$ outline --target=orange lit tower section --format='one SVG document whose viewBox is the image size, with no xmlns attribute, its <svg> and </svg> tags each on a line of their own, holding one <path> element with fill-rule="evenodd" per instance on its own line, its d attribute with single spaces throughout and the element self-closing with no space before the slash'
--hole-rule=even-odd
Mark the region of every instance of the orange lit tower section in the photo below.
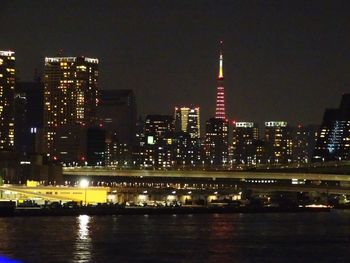
<svg viewBox="0 0 350 263">
<path fill-rule="evenodd" d="M 217 80 L 217 90 L 216 107 L 215 118 L 220 119 L 226 120 L 225 101 L 224 83 L 223 66 L 223 59 L 222 48 L 221 49 L 220 47 L 219 67 L 219 72 Z M 220 41 L 220 46 L 222 47 L 223 41 Z"/>
</svg>

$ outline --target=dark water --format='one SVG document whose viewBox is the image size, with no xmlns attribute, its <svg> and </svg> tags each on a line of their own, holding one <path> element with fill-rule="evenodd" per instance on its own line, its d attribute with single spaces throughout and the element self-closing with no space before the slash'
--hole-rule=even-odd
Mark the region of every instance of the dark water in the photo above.
<svg viewBox="0 0 350 263">
<path fill-rule="evenodd" d="M 350 211 L 340 211 L 328 213 L 283 214 L 219 214 L 197 215 L 109 216 L 97 217 L 82 216 L 78 217 L 38 217 L 16 218 L 0 218 L 0 255 L 26 262 L 217 262 L 350 262 Z"/>
</svg>

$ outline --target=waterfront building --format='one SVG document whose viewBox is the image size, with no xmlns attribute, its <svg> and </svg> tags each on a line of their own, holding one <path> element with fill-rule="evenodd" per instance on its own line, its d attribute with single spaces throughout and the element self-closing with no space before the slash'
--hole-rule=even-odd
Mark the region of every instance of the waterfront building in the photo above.
<svg viewBox="0 0 350 263">
<path fill-rule="evenodd" d="M 44 130 L 45 150 L 49 158 L 54 160 L 58 158 L 58 152 L 57 148 L 60 148 L 60 138 L 66 129 L 69 136 L 69 131 L 75 131 L 80 130 L 75 126 L 80 125 L 82 129 L 96 125 L 97 120 L 96 113 L 98 102 L 98 59 L 83 57 L 46 57 L 44 71 Z M 75 152 L 83 151 L 80 149 L 76 149 Z M 60 129 L 61 136 L 58 135 Z M 74 132 L 71 134 L 77 134 Z"/>
<path fill-rule="evenodd" d="M 222 166 L 228 164 L 228 123 L 225 119 L 217 118 L 210 118 L 206 123 L 206 133 L 204 145 L 204 158 L 207 165 Z"/>
<path fill-rule="evenodd" d="M 259 129 L 257 123 L 251 122 L 233 122 L 232 143 L 232 163 L 236 164 L 255 165 L 256 163 L 257 146 L 256 143 L 259 138 Z"/>
<path fill-rule="evenodd" d="M 292 149 L 293 145 L 290 132 L 290 129 L 285 121 L 269 121 L 265 123 L 265 159 L 267 164 L 283 164 L 291 162 L 292 154 Z"/>
<path fill-rule="evenodd" d="M 193 106 L 189 107 L 175 107 L 175 130 L 178 132 L 184 132 L 190 134 L 191 138 L 200 138 L 200 108 L 196 106 Z"/>
<path fill-rule="evenodd" d="M 0 151 L 13 151 L 14 149 L 15 132 L 14 119 L 14 100 L 15 80 L 16 76 L 15 65 L 15 53 L 12 51 L 0 51 Z"/>
<path fill-rule="evenodd" d="M 350 148 L 350 94 L 343 94 L 340 106 L 338 109 L 326 109 L 324 114 L 322 123 L 319 129 L 317 140 L 313 156 L 313 161 L 320 162 L 337 160 L 335 161 L 344 160 L 349 160 Z"/>
</svg>

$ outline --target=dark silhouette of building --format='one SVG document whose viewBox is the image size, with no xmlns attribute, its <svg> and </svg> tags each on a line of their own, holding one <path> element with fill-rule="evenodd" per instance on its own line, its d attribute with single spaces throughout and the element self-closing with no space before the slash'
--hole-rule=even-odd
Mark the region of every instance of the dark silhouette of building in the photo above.
<svg viewBox="0 0 350 263">
<path fill-rule="evenodd" d="M 100 104 L 98 108 L 98 115 L 100 123 L 106 131 L 107 149 L 106 159 L 108 165 L 130 164 L 132 161 L 132 150 L 136 147 L 137 143 L 136 133 L 137 111 L 135 95 L 132 90 L 101 90 Z"/>
<path fill-rule="evenodd" d="M 22 158 L 27 158 L 32 153 L 42 153 L 43 127 L 44 105 L 44 88 L 43 83 L 38 80 L 37 81 L 27 82 L 16 82 L 15 91 L 15 149 L 17 153 L 19 153 Z"/>
<path fill-rule="evenodd" d="M 100 103 L 98 110 L 98 116 L 106 131 L 116 133 L 119 142 L 130 145 L 131 146 L 135 144 L 136 129 L 137 115 L 137 109 L 135 96 L 132 90 L 128 90 L 101 90 Z"/>
<path fill-rule="evenodd" d="M 207 165 L 212 165 L 217 166 L 228 165 L 228 121 L 220 118 L 210 118 L 206 123 L 206 133 L 204 145 L 204 159 Z"/>
<path fill-rule="evenodd" d="M 87 153 L 86 152 L 87 159 L 87 164 L 90 166 L 104 166 L 105 164 L 106 142 L 106 131 L 101 128 L 97 127 L 95 128 L 89 128 L 87 131 L 87 147 L 86 145 Z"/>
<path fill-rule="evenodd" d="M 316 135 L 317 127 L 312 125 L 305 126 L 301 125 L 297 125 L 299 126 L 293 128 L 292 131 L 292 140 L 293 144 L 292 153 L 292 162 L 295 163 L 301 164 L 302 163 L 308 163 L 311 161 L 313 152 L 315 145 L 316 139 Z"/>
</svg>

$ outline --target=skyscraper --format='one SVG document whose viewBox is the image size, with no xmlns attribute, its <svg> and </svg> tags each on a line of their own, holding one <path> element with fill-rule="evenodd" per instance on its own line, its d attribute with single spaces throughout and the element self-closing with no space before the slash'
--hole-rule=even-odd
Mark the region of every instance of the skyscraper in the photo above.
<svg viewBox="0 0 350 263">
<path fill-rule="evenodd" d="M 103 124 L 104 129 L 107 131 L 107 138 L 112 136 L 118 141 L 114 143 L 122 144 L 131 151 L 131 147 L 136 144 L 136 130 L 137 114 L 136 101 L 135 96 L 132 90 L 122 89 L 120 90 L 101 90 L 100 103 L 97 111 L 100 124 Z"/>
<path fill-rule="evenodd" d="M 144 136 L 145 142 L 141 150 L 142 151 L 143 161 L 142 165 L 145 167 L 170 167 L 172 159 L 172 147 L 169 139 L 171 139 L 174 131 L 174 121 L 173 116 L 165 115 L 148 115 L 145 120 L 144 131 Z"/>
<path fill-rule="evenodd" d="M 16 82 L 15 89 L 15 150 L 23 157 L 28 157 L 30 153 L 38 152 L 43 153 L 41 148 L 43 139 L 42 136 L 43 120 L 44 110 L 43 112 L 44 90 L 43 83 L 39 80 L 31 82 Z"/>
<path fill-rule="evenodd" d="M 226 120 L 225 98 L 224 82 L 223 67 L 223 57 L 222 48 L 220 48 L 219 65 L 219 73 L 217 79 L 217 90 L 216 103 L 216 107 L 215 118 L 219 119 L 223 119 Z M 220 41 L 221 47 L 222 45 L 223 41 Z"/>
<path fill-rule="evenodd" d="M 67 131 L 67 137 L 70 133 L 70 129 L 77 130 L 76 126 L 88 127 L 93 126 L 96 122 L 96 111 L 98 103 L 98 59 L 82 57 L 45 57 L 44 80 L 44 127 L 46 151 L 51 159 L 57 159 L 59 154 L 56 150 L 57 146 L 60 142 L 56 135 L 61 128 L 60 137 L 66 136 L 62 134 Z M 65 155 L 65 150 L 61 152 Z M 85 158 L 83 156 L 78 158 Z"/>
<path fill-rule="evenodd" d="M 233 163 L 238 164 L 244 164 L 249 165 L 256 164 L 257 160 L 256 159 L 256 154 L 257 142 L 259 138 L 259 131 L 257 123 L 251 122 L 234 122 L 233 125 L 232 143 L 233 153 Z"/>
<path fill-rule="evenodd" d="M 315 147 L 316 137 L 315 135 L 318 127 L 316 127 L 313 125 L 304 126 L 302 125 L 298 125 L 298 126 L 293 128 L 292 131 L 293 148 L 292 155 L 292 162 L 295 163 L 307 163 L 311 160 L 314 148 Z"/>
<path fill-rule="evenodd" d="M 106 165 L 112 165 L 124 163 L 130 163 L 132 158 L 132 151 L 136 144 L 136 132 L 137 112 L 135 95 L 133 91 L 129 89 L 121 89 L 117 90 L 101 90 L 100 103 L 97 110 L 99 121 L 103 126 L 106 131 L 106 140 L 107 144 L 106 161 Z"/>
<path fill-rule="evenodd" d="M 0 51 L 0 151 L 9 151 L 13 150 L 14 146 L 14 100 L 15 78 L 15 53 L 11 51 Z"/>
<path fill-rule="evenodd" d="M 265 123 L 265 146 L 266 162 L 269 164 L 279 164 L 290 163 L 292 158 L 292 138 L 290 133 L 290 129 L 287 124 L 287 122 L 281 121 L 270 121 Z"/>
<path fill-rule="evenodd" d="M 206 134 L 204 146 L 205 162 L 206 160 L 207 165 L 212 165 L 219 166 L 228 164 L 228 121 L 222 119 L 214 118 L 210 118 L 206 123 Z"/>
<path fill-rule="evenodd" d="M 320 127 L 316 144 L 313 156 L 313 161 L 317 161 L 350 160 L 350 94 L 343 94 L 340 106 L 338 109 L 326 109 L 324 114 L 322 123 Z"/>
<path fill-rule="evenodd" d="M 183 132 L 188 133 L 191 137 L 192 138 L 200 138 L 200 108 L 191 106 L 192 107 L 175 107 L 175 128 L 177 132 Z"/>
</svg>

